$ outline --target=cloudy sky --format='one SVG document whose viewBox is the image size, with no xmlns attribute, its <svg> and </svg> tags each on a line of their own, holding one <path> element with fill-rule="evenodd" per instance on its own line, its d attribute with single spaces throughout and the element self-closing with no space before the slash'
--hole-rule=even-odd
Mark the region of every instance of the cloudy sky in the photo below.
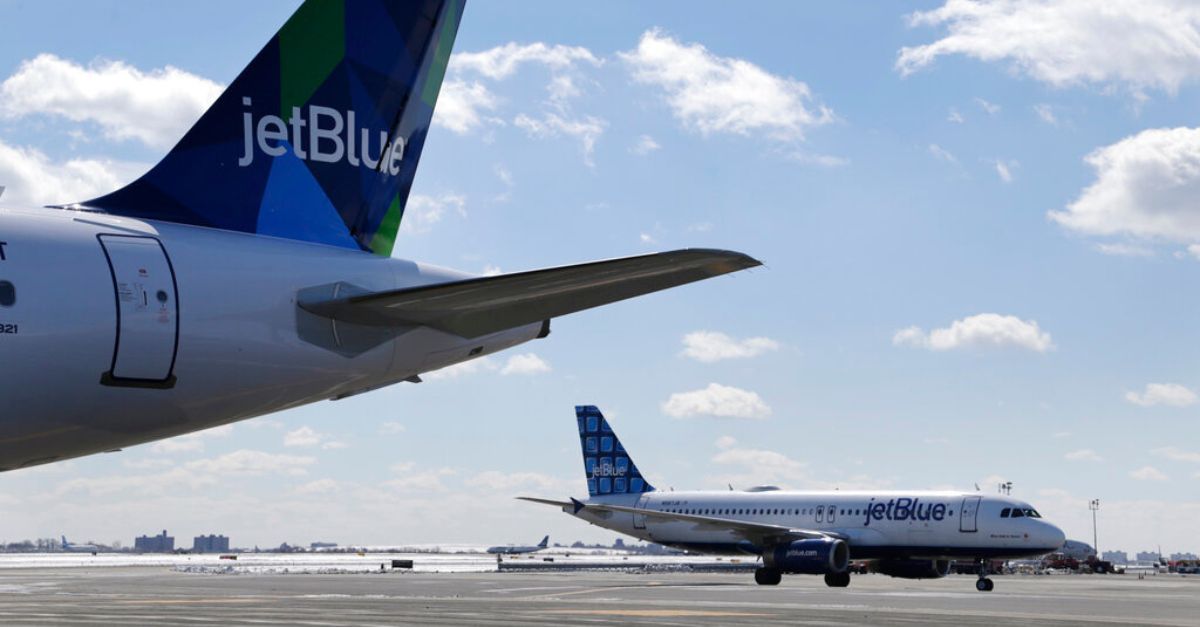
<svg viewBox="0 0 1200 627">
<path fill-rule="evenodd" d="M 1100 498 L 1100 548 L 1195 550 L 1200 504 L 1200 321 L 1200 47 L 1200 9 L 1176 0 L 1111 1 L 1102 15 L 1082 0 L 831 3 L 612 2 L 596 3 L 470 1 L 395 255 L 484 274 L 689 246 L 732 248 L 759 257 L 766 267 L 557 320 L 551 338 L 393 388 L 97 457 L 5 474 L 0 482 L 0 540 L 60 534 L 106 542 L 166 528 L 182 537 L 221 531 L 239 546 L 320 540 L 375 544 L 534 541 L 547 531 L 555 541 L 613 539 L 553 510 L 512 500 L 518 494 L 560 497 L 584 492 L 572 405 L 600 404 L 654 485 L 679 489 L 774 484 L 796 488 L 979 488 L 990 492 L 1003 479 L 1076 538 L 1092 540 L 1088 499 Z M 8 203 L 70 202 L 103 192 L 135 177 L 163 154 L 293 11 L 298 2 L 34 2 L 0 1 L 0 179 Z"/>
</svg>

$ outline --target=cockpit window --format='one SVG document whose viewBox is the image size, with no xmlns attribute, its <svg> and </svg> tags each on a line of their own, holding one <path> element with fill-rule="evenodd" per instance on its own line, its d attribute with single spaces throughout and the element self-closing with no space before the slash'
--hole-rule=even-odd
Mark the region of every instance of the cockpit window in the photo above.
<svg viewBox="0 0 1200 627">
<path fill-rule="evenodd" d="M 1041 518 L 1040 514 L 1036 510 L 1030 509 L 1025 509 L 1024 512 L 1025 516 L 1033 518 Z"/>
<path fill-rule="evenodd" d="M 1010 516 L 1011 508 L 1005 508 L 1001 510 L 1000 517 L 1002 518 L 1007 518 Z"/>
<path fill-rule="evenodd" d="M 1011 516 L 1014 518 L 1022 517 L 1025 515 L 1021 509 L 1015 508 L 1011 511 Z"/>
</svg>

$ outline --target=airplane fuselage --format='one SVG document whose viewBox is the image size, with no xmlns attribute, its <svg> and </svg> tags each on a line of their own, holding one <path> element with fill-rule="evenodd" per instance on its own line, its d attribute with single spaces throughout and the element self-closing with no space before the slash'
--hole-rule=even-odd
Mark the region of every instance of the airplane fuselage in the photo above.
<svg viewBox="0 0 1200 627">
<path fill-rule="evenodd" d="M 865 560 L 879 559 L 1012 558 L 1040 555 L 1057 550 L 1063 543 L 1062 531 L 1042 518 L 1023 515 L 1032 506 L 1012 498 L 974 493 L 909 491 L 901 492 L 861 492 L 839 491 L 817 492 L 774 491 L 762 492 L 657 492 L 632 496 L 597 496 L 585 503 L 615 504 L 652 510 L 768 524 L 822 532 L 846 540 L 852 559 Z M 729 530 L 687 522 L 616 512 L 599 512 L 585 508 L 574 514 L 593 524 L 655 543 L 712 554 L 760 554 L 762 549 L 742 539 Z M 1022 509 L 1022 516 L 1013 519 L 1012 509 Z M 1007 507 L 1009 516 L 1000 517 Z"/>
<path fill-rule="evenodd" d="M 137 444 L 393 384 L 425 372 L 523 343 L 545 333 L 544 325 L 532 324 L 470 340 L 422 326 L 380 329 L 332 322 L 299 309 L 298 300 L 395 289 L 462 279 L 464 275 L 447 270 L 322 244 L 80 211 L 48 209 L 2 209 L 0 213 L 0 391 L 6 409 L 0 413 L 0 470 L 14 469 Z"/>
</svg>

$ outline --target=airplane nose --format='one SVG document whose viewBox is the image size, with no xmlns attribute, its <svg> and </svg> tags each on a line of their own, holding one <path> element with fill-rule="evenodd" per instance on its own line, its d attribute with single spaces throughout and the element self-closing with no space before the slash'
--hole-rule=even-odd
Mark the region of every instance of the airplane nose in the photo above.
<svg viewBox="0 0 1200 627">
<path fill-rule="evenodd" d="M 1049 523 L 1045 523 L 1044 536 L 1047 542 L 1047 546 L 1051 546 L 1057 548 L 1061 548 L 1065 543 L 1066 539 L 1065 534 L 1060 528 L 1053 524 Z"/>
</svg>

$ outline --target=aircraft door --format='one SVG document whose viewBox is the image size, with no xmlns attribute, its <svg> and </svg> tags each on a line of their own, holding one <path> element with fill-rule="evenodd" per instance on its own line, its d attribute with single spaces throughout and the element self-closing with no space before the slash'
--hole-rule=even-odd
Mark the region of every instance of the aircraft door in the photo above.
<svg viewBox="0 0 1200 627">
<path fill-rule="evenodd" d="M 817 506 L 815 510 L 815 522 L 820 523 L 824 522 L 824 505 L 820 506 Z"/>
<path fill-rule="evenodd" d="M 960 507 L 960 532 L 977 532 L 977 519 L 979 504 L 982 497 L 976 496 L 965 497 Z"/>
<path fill-rule="evenodd" d="M 179 307 L 173 269 L 161 241 L 152 237 L 117 235 L 100 235 L 99 239 L 108 260 L 114 287 L 117 312 L 117 333 L 111 369 L 102 376 L 102 383 L 109 385 L 144 387 L 171 387 L 174 383 L 173 370 L 177 348 Z"/>
<path fill-rule="evenodd" d="M 827 514 L 826 518 L 828 523 L 834 523 L 836 519 L 837 509 L 834 505 L 830 505 L 827 509 Z"/>
<path fill-rule="evenodd" d="M 645 529 L 645 524 L 646 516 L 643 514 L 633 514 L 633 527 L 636 529 Z M 635 507 L 639 509 L 644 509 L 648 503 L 649 497 L 643 494 L 636 503 Z"/>
</svg>

